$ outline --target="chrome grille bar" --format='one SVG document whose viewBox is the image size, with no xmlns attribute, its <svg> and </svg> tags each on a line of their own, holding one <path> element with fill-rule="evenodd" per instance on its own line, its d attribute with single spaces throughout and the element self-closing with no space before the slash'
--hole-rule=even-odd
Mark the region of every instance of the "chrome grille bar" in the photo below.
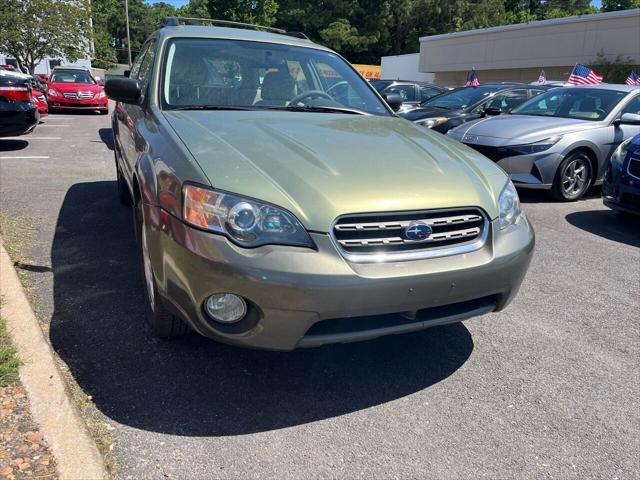
<svg viewBox="0 0 640 480">
<path fill-rule="evenodd" d="M 475 214 L 473 215 L 462 215 L 434 218 L 419 218 L 410 220 L 385 223 L 376 222 L 372 223 L 348 223 L 335 225 L 335 230 L 339 231 L 378 230 L 383 230 L 398 229 L 406 227 L 413 221 L 421 221 L 430 226 L 457 224 L 480 221 L 483 218 L 479 215 Z"/>
<path fill-rule="evenodd" d="M 349 261 L 360 263 L 412 260 L 467 253 L 480 249 L 486 242 L 489 236 L 489 220 L 478 207 L 464 207 L 447 210 L 436 210 L 401 212 L 367 213 L 347 215 L 337 219 L 331 231 L 331 237 L 341 254 Z M 430 228 L 424 237 L 416 237 L 413 225 L 428 225 Z"/>
<path fill-rule="evenodd" d="M 477 236 L 480 232 L 480 228 L 476 227 L 470 229 L 453 231 L 435 234 L 424 240 L 409 240 L 399 237 L 379 238 L 375 238 L 352 240 L 338 240 L 338 243 L 344 246 L 369 246 L 382 245 L 432 243 L 453 239 L 471 237 Z"/>
</svg>

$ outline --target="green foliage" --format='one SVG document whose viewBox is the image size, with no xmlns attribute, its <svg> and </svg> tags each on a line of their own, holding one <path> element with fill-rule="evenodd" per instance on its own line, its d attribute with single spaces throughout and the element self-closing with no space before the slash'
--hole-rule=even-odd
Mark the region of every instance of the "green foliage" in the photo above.
<svg viewBox="0 0 640 480">
<path fill-rule="evenodd" d="M 88 54 L 90 48 L 89 41 L 91 34 L 89 21 L 90 13 L 88 0 L 78 0 L 71 2 L 64 0 L 0 0 L 0 51 L 7 52 L 16 58 L 21 68 L 33 73 L 35 66 L 47 56 L 57 58 L 64 57 L 71 62 Z"/>
<path fill-rule="evenodd" d="M 0 316 L 0 387 L 5 387 L 17 381 L 18 377 L 18 369 L 21 363 L 17 356 L 17 352 L 15 348 L 11 343 L 6 326 L 6 321 Z"/>
<path fill-rule="evenodd" d="M 552 18 L 597 12 L 589 0 L 326 0 L 318 3 L 305 0 L 192 0 L 178 10 L 167 3 L 148 4 L 143 0 L 129 0 L 132 52 L 134 57 L 146 38 L 166 16 L 175 16 L 224 19 L 279 27 L 287 30 L 304 32 L 313 40 L 333 48 L 355 63 L 379 63 L 381 56 L 417 52 L 419 48 L 419 38 L 423 36 Z M 96 61 L 109 63 L 115 59 L 123 64 L 127 58 L 123 0 L 92 0 Z M 603 11 L 640 7 L 640 0 L 603 0 Z M 45 2 L 50 0 L 27 0 Z"/>
<path fill-rule="evenodd" d="M 622 10 L 636 8 L 640 8 L 640 0 L 602 0 L 602 11 L 606 12 L 611 11 Z"/>
<path fill-rule="evenodd" d="M 619 55 L 613 60 L 609 60 L 601 50 L 597 55 L 596 59 L 589 65 L 596 73 L 603 76 L 606 83 L 624 83 L 630 72 L 633 70 L 640 73 L 640 65 L 634 65 L 633 60 L 629 57 L 625 58 Z"/>
<path fill-rule="evenodd" d="M 273 25 L 276 20 L 276 14 L 278 10 L 278 4 L 277 0 L 208 0 L 208 8 L 211 18 L 243 22 L 267 26 Z"/>
</svg>

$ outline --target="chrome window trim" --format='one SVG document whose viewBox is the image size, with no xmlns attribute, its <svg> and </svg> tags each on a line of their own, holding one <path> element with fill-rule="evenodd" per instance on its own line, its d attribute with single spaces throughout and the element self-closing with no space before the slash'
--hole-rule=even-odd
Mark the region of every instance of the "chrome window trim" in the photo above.
<svg viewBox="0 0 640 480">
<path fill-rule="evenodd" d="M 476 209 L 480 212 L 483 219 L 483 228 L 480 237 L 476 240 L 470 243 L 465 243 L 452 246 L 438 247 L 428 249 L 405 252 L 371 253 L 354 253 L 348 252 L 343 249 L 334 235 L 335 227 L 339 220 L 345 217 L 356 216 L 374 216 L 383 214 L 385 215 L 419 213 L 414 211 L 357 213 L 353 213 L 342 215 L 336 218 L 332 224 L 329 234 L 330 239 L 333 245 L 344 259 L 352 263 L 368 264 L 373 263 L 398 262 L 411 261 L 471 253 L 480 249 L 486 244 L 489 234 L 491 224 L 485 212 L 478 207 L 465 207 L 467 209 L 472 208 Z M 453 212 L 466 209 L 462 206 L 461 208 L 443 209 L 439 209 L 434 211 Z"/>
</svg>

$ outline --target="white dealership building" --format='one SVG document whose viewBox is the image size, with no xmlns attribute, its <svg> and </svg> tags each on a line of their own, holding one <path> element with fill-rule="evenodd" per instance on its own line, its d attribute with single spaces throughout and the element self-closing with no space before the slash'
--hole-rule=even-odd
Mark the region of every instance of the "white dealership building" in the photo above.
<svg viewBox="0 0 640 480">
<path fill-rule="evenodd" d="M 420 41 L 418 73 L 434 75 L 435 83 L 452 86 L 465 84 L 470 68 L 475 67 L 481 82 L 511 81 L 528 83 L 537 80 L 540 71 L 544 69 L 548 80 L 566 80 L 575 63 L 589 64 L 595 60 L 600 52 L 609 60 L 614 60 L 619 56 L 625 59 L 630 58 L 633 65 L 640 65 L 640 8 L 611 12 L 554 19 L 422 37 Z"/>
</svg>

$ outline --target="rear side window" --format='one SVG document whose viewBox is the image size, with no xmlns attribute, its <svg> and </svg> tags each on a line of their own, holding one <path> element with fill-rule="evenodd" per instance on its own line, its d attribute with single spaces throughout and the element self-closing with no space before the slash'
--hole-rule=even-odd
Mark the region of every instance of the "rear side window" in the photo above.
<svg viewBox="0 0 640 480">
<path fill-rule="evenodd" d="M 421 86 L 423 87 L 419 87 L 420 91 L 420 101 L 424 101 L 441 93 L 441 91 L 437 89 L 431 87 L 427 87 Z"/>
</svg>

